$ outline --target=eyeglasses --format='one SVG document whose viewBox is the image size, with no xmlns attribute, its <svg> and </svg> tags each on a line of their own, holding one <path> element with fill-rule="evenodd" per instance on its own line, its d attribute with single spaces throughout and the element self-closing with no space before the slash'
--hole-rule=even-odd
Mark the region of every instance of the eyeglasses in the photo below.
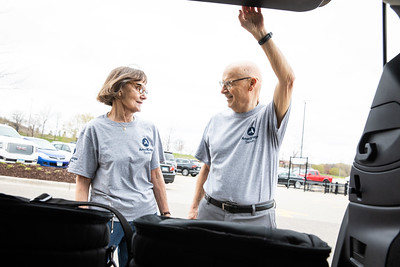
<svg viewBox="0 0 400 267">
<path fill-rule="evenodd" d="M 119 87 L 115 92 L 116 93 L 124 87 L 127 83 L 131 83 L 132 87 L 133 85 L 137 91 L 141 94 L 148 94 L 148 90 L 146 89 L 146 85 L 142 83 L 134 82 L 130 79 L 125 79 L 120 82 L 120 86 Z"/>
<path fill-rule="evenodd" d="M 232 85 L 232 83 L 243 80 L 247 79 L 251 79 L 253 77 L 246 77 L 242 78 L 228 81 L 220 81 L 219 83 L 222 88 L 224 88 L 224 87 L 229 91 L 231 89 Z"/>
<path fill-rule="evenodd" d="M 137 91 L 141 94 L 148 94 L 148 90 L 146 88 L 145 84 L 139 83 L 135 83 L 135 87 Z"/>
</svg>

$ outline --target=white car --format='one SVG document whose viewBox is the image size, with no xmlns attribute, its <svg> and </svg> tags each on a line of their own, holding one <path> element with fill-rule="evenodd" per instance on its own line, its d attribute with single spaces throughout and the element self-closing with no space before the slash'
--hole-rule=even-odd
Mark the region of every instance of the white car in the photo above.
<svg viewBox="0 0 400 267">
<path fill-rule="evenodd" d="M 72 143 L 68 143 L 56 141 L 51 142 L 51 144 L 58 150 L 66 152 L 65 154 L 68 156 L 69 160 L 71 160 L 70 159 L 74 153 L 75 152 L 76 144 Z"/>
<path fill-rule="evenodd" d="M 0 162 L 11 163 L 37 164 L 38 158 L 37 146 L 33 142 L 26 140 L 13 128 L 5 124 L 0 124 Z"/>
</svg>

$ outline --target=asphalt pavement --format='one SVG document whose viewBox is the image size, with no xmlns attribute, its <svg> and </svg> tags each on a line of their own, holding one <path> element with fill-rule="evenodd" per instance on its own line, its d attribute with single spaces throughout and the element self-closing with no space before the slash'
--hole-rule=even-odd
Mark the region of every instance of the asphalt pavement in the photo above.
<svg viewBox="0 0 400 267">
<path fill-rule="evenodd" d="M 276 211 L 278 228 L 283 229 L 289 229 L 305 233 L 314 234 L 329 244 L 333 248 L 329 262 L 331 261 L 342 219 L 348 203 L 348 197 L 341 194 L 324 193 L 322 190 L 306 191 L 302 189 L 287 188 L 278 184 L 276 195 Z M 33 198 L 43 193 L 47 193 L 57 198 L 74 199 L 75 188 L 75 184 L 55 182 L 0 176 L 0 192 L 12 195 L 23 196 L 29 198 Z M 168 199 L 172 216 L 179 218 L 186 218 L 193 195 L 195 185 L 196 177 L 188 176 L 184 176 L 177 174 L 174 182 L 166 185 Z"/>
</svg>

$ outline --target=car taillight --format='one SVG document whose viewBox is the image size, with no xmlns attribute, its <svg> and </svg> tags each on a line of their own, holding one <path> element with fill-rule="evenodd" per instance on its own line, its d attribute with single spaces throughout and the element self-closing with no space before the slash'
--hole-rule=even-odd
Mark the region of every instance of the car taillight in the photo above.
<svg viewBox="0 0 400 267">
<path fill-rule="evenodd" d="M 192 165 L 192 168 L 197 168 L 197 165 Z"/>
<path fill-rule="evenodd" d="M 174 166 L 170 166 L 170 170 L 171 172 L 174 171 Z"/>
</svg>

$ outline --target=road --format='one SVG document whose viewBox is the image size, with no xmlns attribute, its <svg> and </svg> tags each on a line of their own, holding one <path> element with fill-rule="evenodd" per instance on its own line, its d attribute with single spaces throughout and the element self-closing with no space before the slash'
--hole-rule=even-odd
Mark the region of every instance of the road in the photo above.
<svg viewBox="0 0 400 267">
<path fill-rule="evenodd" d="M 325 194 L 319 191 L 317 192 L 304 191 L 301 189 L 286 189 L 286 187 L 279 185 L 277 189 L 276 198 L 277 208 L 276 206 L 277 222 L 278 228 L 283 229 L 289 229 L 318 236 L 332 247 L 332 251 L 329 263 L 332 257 L 342 219 L 348 203 L 348 197 L 343 195 Z M 54 197 L 61 198 L 74 199 L 75 184 L 59 183 L 26 179 L 6 177 L 0 176 L 0 192 L 13 195 L 17 195 L 32 198 L 37 196 L 45 192 L 50 194 Z M 173 217 L 186 218 L 188 213 L 189 206 L 192 200 L 195 185 L 196 177 L 187 176 L 187 177 L 179 175 L 176 176 L 174 183 L 166 185 L 169 204 Z"/>
</svg>

